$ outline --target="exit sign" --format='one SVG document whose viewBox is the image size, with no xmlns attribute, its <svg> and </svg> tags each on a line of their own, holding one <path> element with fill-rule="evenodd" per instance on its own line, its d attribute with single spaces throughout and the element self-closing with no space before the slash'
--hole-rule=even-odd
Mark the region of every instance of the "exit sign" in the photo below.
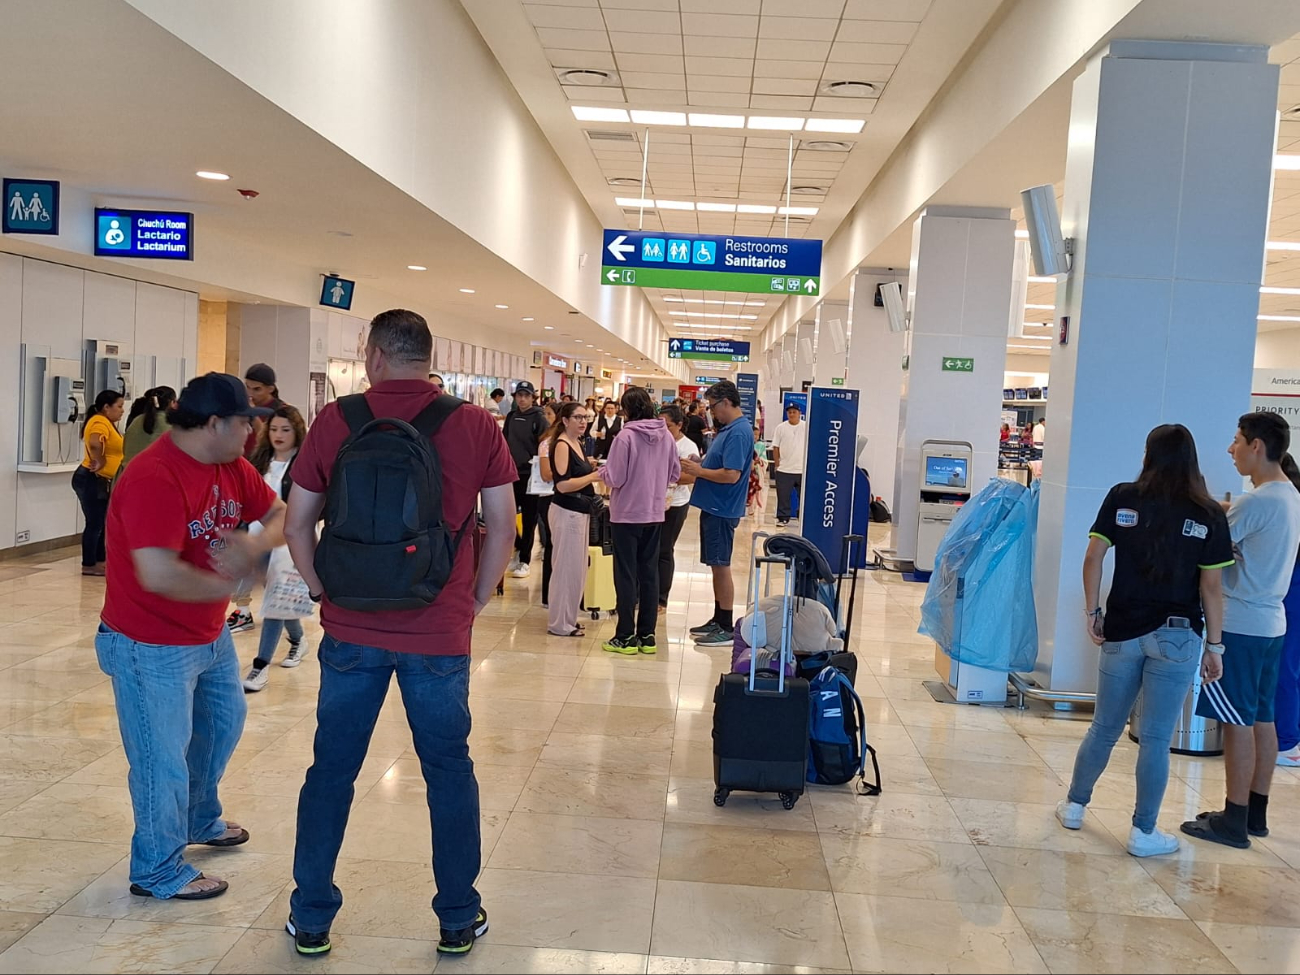
<svg viewBox="0 0 1300 975">
<path fill-rule="evenodd" d="M 942 371 L 965 372 L 973 372 L 973 358 L 949 357 L 944 357 L 942 364 Z"/>
<path fill-rule="evenodd" d="M 830 381 L 831 386 L 843 386 L 845 382 L 844 377 L 833 377 Z"/>
</svg>

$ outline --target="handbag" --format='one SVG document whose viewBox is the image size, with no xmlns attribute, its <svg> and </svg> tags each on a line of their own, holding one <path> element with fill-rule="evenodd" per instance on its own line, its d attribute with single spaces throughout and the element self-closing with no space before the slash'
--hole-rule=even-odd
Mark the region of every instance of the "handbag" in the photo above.
<svg viewBox="0 0 1300 975">
<path fill-rule="evenodd" d="M 554 494 L 554 487 L 552 482 L 545 480 L 542 476 L 540 466 L 540 457 L 535 455 L 530 460 L 530 473 L 526 493 L 533 496 L 546 497 Z"/>
</svg>

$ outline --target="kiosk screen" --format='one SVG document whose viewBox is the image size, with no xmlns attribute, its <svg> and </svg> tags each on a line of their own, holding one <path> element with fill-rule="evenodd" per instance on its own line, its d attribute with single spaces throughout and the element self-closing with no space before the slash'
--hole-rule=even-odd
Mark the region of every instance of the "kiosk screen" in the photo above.
<svg viewBox="0 0 1300 975">
<path fill-rule="evenodd" d="M 925 456 L 925 487 L 932 488 L 966 489 L 968 481 L 968 460 L 964 458 Z"/>
</svg>

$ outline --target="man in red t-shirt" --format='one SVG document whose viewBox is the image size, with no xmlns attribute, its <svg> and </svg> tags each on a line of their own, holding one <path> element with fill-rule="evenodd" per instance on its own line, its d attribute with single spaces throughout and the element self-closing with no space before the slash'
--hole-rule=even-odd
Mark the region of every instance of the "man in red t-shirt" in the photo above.
<svg viewBox="0 0 1300 975">
<path fill-rule="evenodd" d="M 247 831 L 223 817 L 216 787 L 242 733 L 246 709 L 234 645 L 224 620 L 225 608 L 238 579 L 249 573 L 263 552 L 281 543 L 285 506 L 241 454 L 252 419 L 270 412 L 251 407 L 243 385 L 236 376 L 213 373 L 191 380 L 169 417 L 171 431 L 137 456 L 115 485 L 107 523 L 107 590 L 95 647 L 101 669 L 111 677 L 122 740 L 130 766 L 129 783 L 135 819 L 130 868 L 131 893 L 142 896 L 196 901 L 224 893 L 227 882 L 204 874 L 183 859 L 188 843 L 228 848 L 248 841 Z M 256 536 L 234 530 L 242 522 L 260 521 L 266 530 Z"/>
<path fill-rule="evenodd" d="M 408 610 L 366 613 L 332 605 L 313 566 L 317 547 L 316 524 L 323 510 L 336 456 L 350 431 L 338 405 L 332 402 L 317 417 L 295 461 L 285 533 L 295 563 L 314 598 L 322 601 L 321 679 L 313 762 L 300 793 L 290 918 L 286 927 L 301 954 L 318 955 L 330 950 L 329 928 L 343 900 L 332 880 L 353 796 L 353 787 L 392 677 L 396 677 L 426 781 L 436 849 L 434 910 L 441 925 L 440 953 L 465 954 L 488 926 L 474 882 L 481 868 L 478 789 L 468 748 L 470 631 L 475 617 L 489 601 L 504 570 L 515 539 L 514 465 L 494 418 L 483 408 L 467 404 L 455 409 L 430 439 L 441 461 L 443 520 L 453 531 L 471 525 L 458 548 L 447 583 L 430 606 Z M 374 417 L 410 421 L 445 392 L 428 380 L 433 339 L 424 318 L 413 312 L 393 309 L 372 320 L 366 351 L 367 403 Z M 487 531 L 477 575 L 471 537 L 476 502 L 480 500 Z"/>
</svg>

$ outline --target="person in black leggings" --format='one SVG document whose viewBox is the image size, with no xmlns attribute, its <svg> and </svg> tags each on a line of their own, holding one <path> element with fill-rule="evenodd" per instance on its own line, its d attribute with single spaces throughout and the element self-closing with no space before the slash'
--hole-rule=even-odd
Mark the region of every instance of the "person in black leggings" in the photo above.
<svg viewBox="0 0 1300 975">
<path fill-rule="evenodd" d="M 659 578 L 659 607 L 664 610 L 667 606 L 675 572 L 674 548 L 689 511 L 689 502 L 694 478 L 683 472 L 669 491 L 667 508 L 661 534 L 658 560 Z M 692 457 L 699 458 L 699 451 L 694 442 L 685 436 L 684 429 L 686 417 L 680 406 L 668 404 L 659 410 L 659 415 L 673 438 L 680 461 Z"/>
</svg>

